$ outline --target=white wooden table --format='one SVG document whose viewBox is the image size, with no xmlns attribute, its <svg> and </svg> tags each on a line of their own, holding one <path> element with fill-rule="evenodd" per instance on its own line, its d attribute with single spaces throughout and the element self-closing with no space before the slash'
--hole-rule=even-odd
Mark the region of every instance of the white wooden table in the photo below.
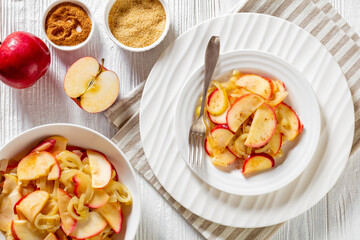
<svg viewBox="0 0 360 240">
<path fill-rule="evenodd" d="M 134 54 L 121 50 L 108 39 L 103 27 L 103 13 L 106 1 L 92 0 L 83 0 L 93 11 L 97 20 L 97 30 L 95 37 L 87 47 L 70 54 L 51 49 L 52 59 L 52 64 L 47 74 L 31 88 L 23 90 L 14 90 L 0 83 L 0 147 L 5 144 L 14 137 L 23 131 L 42 124 L 57 122 L 65 122 L 83 125 L 99 132 L 110 138 L 115 134 L 116 129 L 110 125 L 103 114 L 90 114 L 86 113 L 76 106 L 65 94 L 62 87 L 62 83 L 66 70 L 72 62 L 81 57 L 90 55 L 99 59 L 105 57 L 105 66 L 118 74 L 121 80 L 121 97 L 146 78 L 156 60 L 165 48 L 178 36 L 191 27 L 205 20 L 225 13 L 241 0 L 167 0 L 171 16 L 171 28 L 165 42 L 153 50 L 145 53 Z M 358 182 L 360 163 L 350 162 L 337 184 L 319 203 L 307 212 L 296 218 L 289 221 L 274 235 L 273 239 L 360 239 L 360 188 Z M 138 176 L 142 200 L 142 219 L 136 239 L 202 239 L 201 235 L 194 230 L 142 177 Z M 0 0 L 0 40 L 12 32 L 20 30 L 32 32 L 44 39 L 40 28 L 42 13 L 51 0 Z M 329 0 L 333 5 L 360 35 L 360 0 Z"/>
</svg>

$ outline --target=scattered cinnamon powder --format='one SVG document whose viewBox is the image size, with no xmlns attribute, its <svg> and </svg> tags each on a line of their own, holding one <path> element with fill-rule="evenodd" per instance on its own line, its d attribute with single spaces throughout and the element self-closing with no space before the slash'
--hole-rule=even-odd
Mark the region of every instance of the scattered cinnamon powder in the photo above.
<svg viewBox="0 0 360 240">
<path fill-rule="evenodd" d="M 68 2 L 64 2 L 55 6 L 48 14 L 46 18 L 45 25 L 46 34 L 51 41 L 57 45 L 62 46 L 74 46 L 79 44 L 85 41 L 91 32 L 92 24 L 91 20 L 85 10 L 79 5 Z"/>
<path fill-rule="evenodd" d="M 166 14 L 163 5 L 157 0 L 117 0 L 111 9 L 109 15 L 109 26 L 112 33 L 117 40 L 127 46 L 137 48 L 145 47 L 150 45 L 160 38 L 165 28 L 166 22 Z"/>
</svg>

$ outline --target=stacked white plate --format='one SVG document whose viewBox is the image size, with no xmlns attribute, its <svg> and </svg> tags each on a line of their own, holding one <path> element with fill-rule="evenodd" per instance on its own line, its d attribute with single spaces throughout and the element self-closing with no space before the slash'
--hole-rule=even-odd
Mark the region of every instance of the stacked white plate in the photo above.
<svg viewBox="0 0 360 240">
<path fill-rule="evenodd" d="M 142 99 L 140 111 L 140 131 L 145 153 L 152 169 L 160 182 L 173 198 L 190 211 L 208 220 L 224 225 L 236 227 L 258 227 L 272 225 L 285 221 L 302 213 L 315 204 L 328 192 L 335 183 L 345 166 L 351 149 L 354 131 L 354 112 L 352 98 L 345 78 L 339 66 L 322 44 L 304 30 L 287 21 L 267 15 L 249 13 L 223 16 L 203 23 L 189 30 L 171 44 L 155 65 L 147 80 Z M 257 191 L 251 193 L 251 181 L 238 180 L 235 184 L 228 180 L 235 176 L 224 175 L 215 181 L 212 174 L 218 174 L 206 166 L 204 172 L 192 171 L 185 162 L 186 143 L 184 139 L 188 132 L 189 121 L 182 117 L 185 113 L 192 114 L 194 109 L 188 98 L 183 100 L 178 97 L 197 97 L 201 90 L 199 77 L 195 78 L 196 72 L 203 64 L 205 49 L 208 41 L 214 34 L 220 37 L 222 58 L 230 58 L 235 69 L 237 60 L 241 61 L 238 50 L 252 50 L 264 52 L 278 59 L 290 68 L 301 73 L 314 91 L 320 111 L 319 121 L 315 120 L 316 100 L 300 89 L 310 87 L 305 83 L 288 87 L 291 104 L 300 111 L 299 116 L 305 127 L 304 135 L 300 138 L 298 146 L 294 146 L 284 164 L 288 161 L 290 166 L 285 167 L 292 173 L 285 176 L 283 180 L 277 176 L 283 176 L 280 170 L 286 166 L 280 166 L 271 173 L 261 176 L 262 185 L 257 185 Z M 317 132 L 321 134 L 317 145 L 316 139 Z M 184 87 L 195 94 L 186 94 Z M 218 74 L 223 69 L 219 66 Z M 230 178 L 221 181 L 225 176 Z M 272 74 L 277 77 L 276 71 Z"/>
</svg>

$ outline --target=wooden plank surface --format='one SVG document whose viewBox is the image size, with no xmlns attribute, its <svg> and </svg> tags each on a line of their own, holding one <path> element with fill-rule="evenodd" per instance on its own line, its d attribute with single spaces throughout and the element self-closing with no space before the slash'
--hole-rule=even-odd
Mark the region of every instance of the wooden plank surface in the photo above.
<svg viewBox="0 0 360 240">
<path fill-rule="evenodd" d="M 76 106 L 65 94 L 62 87 L 62 82 L 67 68 L 77 59 L 84 56 L 104 57 L 106 67 L 115 71 L 121 79 L 121 91 L 119 95 L 123 96 L 141 82 L 145 80 L 153 65 L 164 49 L 179 35 L 193 26 L 205 20 L 226 13 L 240 0 L 166 0 L 171 14 L 171 27 L 168 35 L 162 44 L 149 52 L 141 53 L 129 53 L 119 48 L 109 40 L 105 32 L 103 21 L 103 12 L 107 1 L 91 0 L 83 0 L 95 13 L 97 30 L 94 37 L 88 46 L 69 54 L 50 48 L 53 57 L 50 69 L 46 75 L 31 88 L 23 90 L 14 90 L 0 83 L 0 147 L 5 144 L 14 137 L 23 131 L 42 124 L 57 122 L 65 122 L 79 124 L 93 129 L 110 138 L 117 131 L 108 122 L 103 114 L 87 114 Z M 349 162 L 345 171 L 336 185 L 324 199 L 307 212 L 289 221 L 274 235 L 273 239 L 360 239 L 360 198 L 358 181 L 360 162 Z M 181 217 L 170 206 L 142 177 L 138 176 L 142 200 L 142 218 L 137 239 L 203 239 L 200 235 Z M 47 0 L 0 0 L 0 39 L 4 39 L 11 32 L 22 30 L 31 32 L 44 39 L 41 30 L 41 20 L 43 11 L 53 1 Z M 358 33 L 360 33 L 360 20 L 358 12 L 360 11 L 360 0 L 329 0 L 333 5 Z"/>
</svg>

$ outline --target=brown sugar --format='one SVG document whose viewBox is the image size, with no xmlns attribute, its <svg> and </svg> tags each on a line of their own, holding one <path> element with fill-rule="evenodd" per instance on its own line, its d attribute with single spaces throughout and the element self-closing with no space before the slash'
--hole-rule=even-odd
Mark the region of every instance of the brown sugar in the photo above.
<svg viewBox="0 0 360 240">
<path fill-rule="evenodd" d="M 91 20 L 85 10 L 81 6 L 69 2 L 65 2 L 57 5 L 49 12 L 46 18 L 45 25 L 46 34 L 50 40 L 57 45 L 62 46 L 74 46 L 79 44 L 85 41 L 88 37 L 91 31 L 92 25 Z"/>
<path fill-rule="evenodd" d="M 163 5 L 157 0 L 117 0 L 111 9 L 109 15 L 109 26 L 112 33 L 118 41 L 127 46 L 135 48 L 140 48 L 148 46 L 152 44 L 158 40 L 164 31 L 166 23 L 166 14 Z"/>
</svg>

